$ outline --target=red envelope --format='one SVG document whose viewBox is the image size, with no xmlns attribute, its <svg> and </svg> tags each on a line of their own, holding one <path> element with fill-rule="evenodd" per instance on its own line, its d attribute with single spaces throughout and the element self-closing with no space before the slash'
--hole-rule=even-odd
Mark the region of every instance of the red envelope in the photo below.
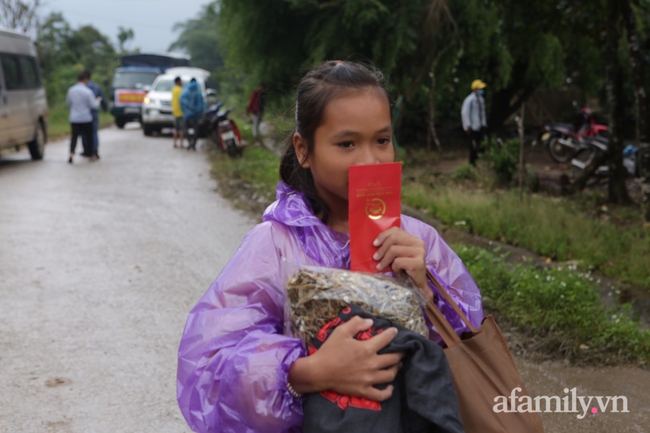
<svg viewBox="0 0 650 433">
<path fill-rule="evenodd" d="M 391 227 L 400 227 L 401 205 L 401 163 L 380 164 L 349 166 L 349 178 L 348 194 L 351 267 L 352 271 L 379 272 L 376 266 L 379 263 L 372 258 L 378 248 L 373 246 L 374 241 L 380 233 Z"/>
</svg>

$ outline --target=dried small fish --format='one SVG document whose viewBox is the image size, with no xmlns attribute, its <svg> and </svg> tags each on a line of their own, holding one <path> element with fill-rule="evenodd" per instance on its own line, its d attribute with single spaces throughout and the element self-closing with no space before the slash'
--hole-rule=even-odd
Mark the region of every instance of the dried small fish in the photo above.
<svg viewBox="0 0 650 433">
<path fill-rule="evenodd" d="M 376 274 L 369 274 L 347 271 L 318 272 L 303 269 L 289 280 L 286 287 L 291 311 L 291 324 L 294 335 L 299 335 L 307 347 L 311 346 L 311 341 L 325 324 L 335 318 L 343 308 L 351 304 L 355 304 L 374 316 L 383 317 L 428 338 L 428 332 L 417 296 L 413 289 L 394 279 Z"/>
</svg>

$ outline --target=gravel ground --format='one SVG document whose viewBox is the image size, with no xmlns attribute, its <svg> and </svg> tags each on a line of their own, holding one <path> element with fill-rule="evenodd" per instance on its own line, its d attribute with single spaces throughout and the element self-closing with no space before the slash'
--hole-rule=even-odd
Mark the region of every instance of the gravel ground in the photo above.
<svg viewBox="0 0 650 433">
<path fill-rule="evenodd" d="M 171 148 L 171 138 L 145 138 L 140 130 L 101 130 L 100 162 L 89 162 L 78 156 L 74 165 L 68 165 L 66 142 L 48 143 L 44 161 L 31 162 L 26 151 L 3 158 L 0 168 L 0 432 L 189 432 L 175 401 L 176 352 L 187 314 L 233 253 L 254 222 L 215 193 L 206 158 L 200 151 L 195 153 Z"/>
</svg>

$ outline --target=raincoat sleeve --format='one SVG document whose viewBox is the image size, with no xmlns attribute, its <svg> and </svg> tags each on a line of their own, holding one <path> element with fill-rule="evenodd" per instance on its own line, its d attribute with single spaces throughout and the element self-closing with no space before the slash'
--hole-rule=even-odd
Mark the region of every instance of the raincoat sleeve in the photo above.
<svg viewBox="0 0 650 433">
<path fill-rule="evenodd" d="M 426 225 L 426 230 L 421 237 L 426 244 L 427 252 L 426 261 L 427 267 L 451 296 L 475 327 L 479 327 L 483 319 L 483 312 L 480 291 L 462 261 L 437 232 L 433 227 Z M 469 330 L 452 308 L 441 295 L 437 294 L 435 303 L 458 334 Z M 427 320 L 433 340 L 440 344 L 442 340 L 435 328 Z M 431 290 L 437 292 L 433 284 L 429 283 Z"/>
<path fill-rule="evenodd" d="M 291 396 L 286 387 L 289 368 L 294 361 L 306 353 L 301 340 L 283 335 L 285 292 L 280 266 L 281 253 L 274 237 L 284 234 L 273 231 L 273 223 L 264 223 L 259 225 L 246 236 L 237 252 L 189 315 L 179 348 L 177 380 L 177 397 L 181 411 L 191 428 L 196 432 L 249 433 L 276 433 L 296 430 L 302 420 L 302 401 Z"/>
</svg>

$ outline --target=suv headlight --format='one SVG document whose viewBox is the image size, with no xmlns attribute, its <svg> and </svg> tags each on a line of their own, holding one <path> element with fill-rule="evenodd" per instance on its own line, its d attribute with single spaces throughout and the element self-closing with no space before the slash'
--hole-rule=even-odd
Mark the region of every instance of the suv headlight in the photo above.
<svg viewBox="0 0 650 433">
<path fill-rule="evenodd" d="M 144 104 L 156 104 L 156 100 L 151 98 L 147 96 L 144 98 Z"/>
</svg>

